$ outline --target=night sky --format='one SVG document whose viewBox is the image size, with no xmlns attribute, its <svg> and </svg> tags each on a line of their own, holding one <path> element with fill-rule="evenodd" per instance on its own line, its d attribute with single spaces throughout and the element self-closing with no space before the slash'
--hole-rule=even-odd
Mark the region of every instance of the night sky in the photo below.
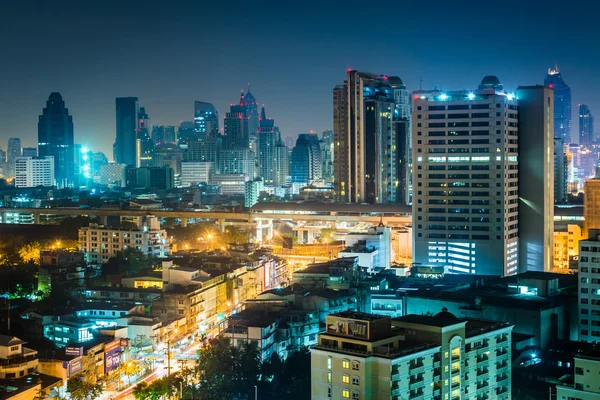
<svg viewBox="0 0 600 400">
<path fill-rule="evenodd" d="M 5 149 L 8 137 L 21 137 L 25 146 L 37 146 L 37 119 L 51 91 L 60 91 L 74 119 L 75 141 L 106 153 L 111 160 L 115 131 L 115 96 L 137 96 L 155 125 L 178 125 L 180 120 L 193 120 L 193 100 L 214 102 L 223 118 L 229 103 L 236 102 L 248 82 L 259 103 L 265 103 L 268 117 L 274 117 L 284 136 L 332 128 L 332 87 L 343 82 L 347 68 L 400 76 L 411 91 L 419 88 L 419 77 L 423 78 L 423 88 L 474 89 L 485 74 L 496 74 L 510 91 L 519 85 L 542 84 L 547 69 L 557 61 L 565 80 L 572 87 L 574 119 L 578 103 L 587 103 L 600 122 L 600 48 L 599 5 L 592 1 L 475 1 L 301 1 L 187 1 L 141 2 L 119 1 L 59 1 L 35 2 L 22 0 L 1 5 L 0 42 L 0 148 Z M 578 120 L 573 120 L 573 135 L 578 131 Z"/>
</svg>

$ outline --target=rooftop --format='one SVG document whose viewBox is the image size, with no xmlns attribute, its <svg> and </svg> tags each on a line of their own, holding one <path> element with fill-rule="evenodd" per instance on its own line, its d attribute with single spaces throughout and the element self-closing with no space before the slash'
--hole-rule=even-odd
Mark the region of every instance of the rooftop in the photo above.
<svg viewBox="0 0 600 400">
<path fill-rule="evenodd" d="M 390 317 L 381 315 L 361 312 L 349 311 L 343 311 L 329 315 L 333 316 L 366 321 L 374 321 L 386 319 Z"/>
<path fill-rule="evenodd" d="M 398 322 L 431 326 L 439 327 L 441 328 L 454 325 L 466 323 L 466 320 L 461 320 L 457 318 L 452 314 L 446 311 L 445 313 L 444 311 L 433 316 L 410 314 L 394 319 L 394 322 Z"/>
<path fill-rule="evenodd" d="M 0 335 L 0 346 L 6 347 L 20 345 L 18 344 L 23 344 L 28 343 L 14 336 L 2 335 Z"/>
</svg>

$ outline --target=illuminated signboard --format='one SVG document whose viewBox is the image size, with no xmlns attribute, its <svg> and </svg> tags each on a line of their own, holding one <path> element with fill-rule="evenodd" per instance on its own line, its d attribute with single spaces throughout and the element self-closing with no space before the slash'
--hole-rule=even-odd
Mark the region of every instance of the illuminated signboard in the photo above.
<svg viewBox="0 0 600 400">
<path fill-rule="evenodd" d="M 108 374 L 119 366 L 121 361 L 121 352 L 122 354 L 121 339 L 117 339 L 113 341 L 106 344 L 104 352 L 105 354 L 105 374 Z"/>
<path fill-rule="evenodd" d="M 69 378 L 82 370 L 82 358 L 83 357 L 79 356 L 69 361 L 63 361 L 63 366 L 67 371 L 67 378 Z"/>
</svg>

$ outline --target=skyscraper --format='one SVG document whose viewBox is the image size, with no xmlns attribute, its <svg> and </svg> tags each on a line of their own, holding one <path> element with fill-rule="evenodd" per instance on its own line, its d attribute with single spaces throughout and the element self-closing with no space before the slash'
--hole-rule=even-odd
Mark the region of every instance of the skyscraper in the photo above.
<svg viewBox="0 0 600 400">
<path fill-rule="evenodd" d="M 224 134 L 223 145 L 224 149 L 245 148 L 249 148 L 249 141 L 247 112 L 245 103 L 243 103 L 243 97 L 240 105 L 230 104 L 230 111 L 226 113 L 226 116 L 224 120 Z"/>
<path fill-rule="evenodd" d="M 244 97 L 245 102 L 247 110 L 248 126 L 249 135 L 257 135 L 260 126 L 259 123 L 260 118 L 259 113 L 259 109 L 257 101 L 248 88 L 247 92 Z"/>
<path fill-rule="evenodd" d="M 387 76 L 349 70 L 345 82 L 335 87 L 333 91 L 334 136 L 336 144 L 334 148 L 335 170 L 334 188 L 338 201 L 354 203 L 387 203 L 396 201 L 396 164 L 394 146 L 393 122 L 395 105 L 394 95 Z"/>
<path fill-rule="evenodd" d="M 8 166 L 8 174 L 10 177 L 14 177 L 14 165 L 17 157 L 22 157 L 21 138 L 9 138 L 8 140 L 7 155 L 6 155 Z"/>
<path fill-rule="evenodd" d="M 151 166 L 152 162 L 152 153 L 154 144 L 150 136 L 150 119 L 144 107 L 140 107 L 138 115 L 137 137 L 136 148 L 136 155 L 137 159 L 136 166 L 141 167 Z"/>
<path fill-rule="evenodd" d="M 396 154 L 397 182 L 397 191 L 396 202 L 408 205 L 412 204 L 412 157 L 411 150 L 412 146 L 411 121 L 412 106 L 409 92 L 400 77 L 393 76 L 388 79 L 393 92 L 395 104 L 394 129 L 395 130 L 397 155 Z M 398 123 L 397 121 L 403 121 Z"/>
<path fill-rule="evenodd" d="M 176 143 L 176 131 L 175 126 L 165 126 L 162 125 L 158 126 L 152 126 L 152 139 L 155 145 L 162 144 L 172 144 Z"/>
<path fill-rule="evenodd" d="M 565 143 L 569 144 L 573 142 L 573 139 L 571 135 L 572 126 L 571 105 L 571 89 L 564 81 L 557 65 L 553 66 L 555 67 L 549 69 L 544 81 L 544 85 L 554 89 L 554 133 L 555 137 L 560 137 L 564 139 Z"/>
<path fill-rule="evenodd" d="M 54 176 L 56 180 L 57 188 L 72 186 L 74 182 L 74 162 L 75 164 L 73 121 L 60 93 L 54 92 L 51 93 L 44 109 L 39 117 L 38 126 L 38 143 L 39 155 L 41 158 L 50 156 L 54 157 Z"/>
<path fill-rule="evenodd" d="M 138 124 L 139 106 L 137 97 L 122 97 L 116 99 L 116 140 L 114 149 L 116 162 L 121 164 L 125 164 L 131 166 L 137 166 L 136 156 Z"/>
<path fill-rule="evenodd" d="M 554 199 L 555 203 L 566 203 L 568 194 L 567 188 L 568 178 L 568 162 L 563 139 L 554 137 Z"/>
<path fill-rule="evenodd" d="M 334 159 L 333 155 L 334 151 L 334 139 L 332 130 L 326 130 L 322 132 L 321 141 L 320 139 L 319 144 L 321 150 L 322 172 L 322 176 L 323 180 L 327 183 L 333 183 L 334 179 Z"/>
<path fill-rule="evenodd" d="M 511 113 L 518 116 L 518 171 L 505 170 L 504 173 L 510 177 L 518 174 L 518 226 L 519 248 L 519 271 L 549 271 L 553 269 L 554 196 L 554 137 L 553 116 L 554 99 L 552 87 L 538 86 L 522 86 L 517 89 L 516 96 L 518 100 L 518 113 L 508 108 L 509 118 Z M 512 137 L 504 146 L 510 149 L 516 146 L 517 138 Z M 508 191 L 514 189 L 509 183 Z"/>
<path fill-rule="evenodd" d="M 590 110 L 588 106 L 584 104 L 579 104 L 579 144 L 589 148 L 594 141 L 595 143 L 594 130 L 594 120 Z"/>
<path fill-rule="evenodd" d="M 319 140 L 317 134 L 300 134 L 292 151 L 291 164 L 291 177 L 293 183 L 302 183 L 309 184 L 314 181 L 322 178 L 322 168 L 321 151 L 319 145 Z"/>
<path fill-rule="evenodd" d="M 265 184 L 270 185 L 274 184 L 277 179 L 275 177 L 278 172 L 275 168 L 275 160 L 276 146 L 281 144 L 281 136 L 279 128 L 274 125 L 274 120 L 266 118 L 265 108 L 262 107 L 259 123 L 258 140 L 258 154 L 257 156 L 259 168 L 259 175 L 263 180 Z M 277 185 L 282 184 L 278 182 Z"/>
<path fill-rule="evenodd" d="M 194 129 L 196 138 L 202 139 L 219 136 L 219 124 L 218 113 L 214 105 L 210 103 L 198 101 L 195 101 L 194 106 Z M 187 142 L 189 141 L 189 137 Z"/>
<path fill-rule="evenodd" d="M 488 76 L 483 79 L 479 90 L 447 92 L 437 91 L 419 91 L 413 93 L 413 194 L 414 242 L 413 261 L 418 263 L 448 267 L 452 272 L 495 275 L 509 275 L 517 273 L 519 244 L 518 177 L 518 105 L 514 96 L 505 94 L 497 77 Z"/>
<path fill-rule="evenodd" d="M 53 186 L 55 182 L 54 168 L 55 164 L 52 156 L 47 156 L 38 158 L 26 157 L 18 157 L 15 161 L 15 187 L 19 188 L 32 187 L 36 187 L 40 186 L 49 187 Z"/>
</svg>

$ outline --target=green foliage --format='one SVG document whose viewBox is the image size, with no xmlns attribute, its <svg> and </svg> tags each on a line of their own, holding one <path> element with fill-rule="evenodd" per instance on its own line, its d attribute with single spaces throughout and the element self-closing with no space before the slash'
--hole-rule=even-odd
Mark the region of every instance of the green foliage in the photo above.
<svg viewBox="0 0 600 400">
<path fill-rule="evenodd" d="M 307 348 L 303 348 L 288 355 L 286 360 L 282 361 L 277 354 L 273 354 L 270 359 L 262 364 L 261 373 L 262 380 L 259 385 L 260 398 L 266 400 L 284 399 L 301 400 L 310 399 L 311 395 L 310 388 L 310 353 Z"/>
<path fill-rule="evenodd" d="M 19 265 L 17 264 L 0 268 L 0 293 L 7 293 L 16 297 L 22 297 L 37 292 L 37 266 L 33 265 Z"/>
<path fill-rule="evenodd" d="M 70 378 L 67 383 L 67 391 L 69 394 L 71 399 L 76 400 L 93 400 L 98 398 L 102 394 L 103 390 L 101 384 L 93 384 L 77 378 Z"/>
<path fill-rule="evenodd" d="M 231 244 L 243 244 L 249 242 L 249 237 L 248 232 L 242 230 L 234 226 L 226 226 L 225 231 L 221 235 L 222 240 L 221 241 L 224 245 Z"/>
<path fill-rule="evenodd" d="M 19 255 L 23 263 L 27 263 L 39 265 L 40 263 L 41 249 L 42 247 L 40 243 L 36 241 L 29 243 L 24 245 L 20 247 L 19 251 Z"/>
<path fill-rule="evenodd" d="M 103 275 L 110 275 L 123 274 L 127 276 L 133 275 L 143 270 L 152 268 L 153 263 L 151 258 L 146 256 L 143 252 L 132 247 L 128 247 L 127 249 L 118 252 L 115 257 L 110 258 L 109 260 L 102 268 Z"/>
<path fill-rule="evenodd" d="M 141 382 L 134 388 L 133 393 L 135 400 L 158 400 L 164 397 L 168 398 L 172 396 L 177 392 L 177 388 L 179 385 L 177 376 L 169 377 L 167 377 L 154 380 L 149 384 L 145 382 Z"/>
<path fill-rule="evenodd" d="M 57 228 L 57 236 L 65 239 L 78 240 L 78 232 L 79 228 L 88 226 L 89 224 L 98 221 L 85 216 L 78 216 L 76 217 L 72 217 L 66 218 L 62 220 Z"/>
<path fill-rule="evenodd" d="M 21 236 L 16 236 L 4 240 L 0 242 L 0 266 L 12 266 L 18 264 L 21 260 L 18 250 L 26 243 L 25 239 Z"/>
</svg>

